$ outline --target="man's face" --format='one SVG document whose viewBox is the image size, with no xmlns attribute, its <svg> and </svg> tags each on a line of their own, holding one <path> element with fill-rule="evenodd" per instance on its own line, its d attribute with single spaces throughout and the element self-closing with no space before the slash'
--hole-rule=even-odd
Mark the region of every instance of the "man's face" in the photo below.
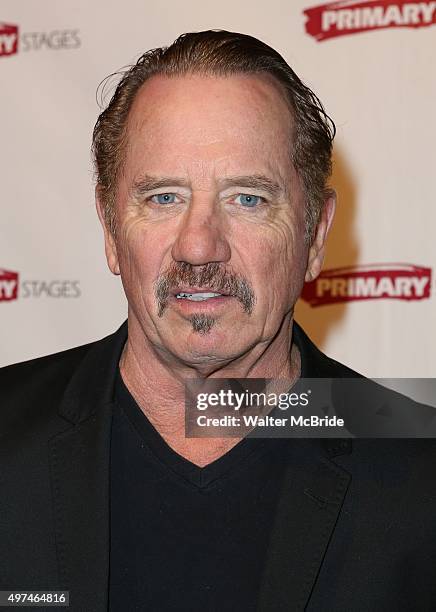
<svg viewBox="0 0 436 612">
<path fill-rule="evenodd" d="M 193 76 L 168 78 L 157 76 L 146 82 L 136 96 L 128 120 L 128 144 L 123 172 L 119 183 L 116 207 L 117 233 L 115 242 L 106 230 L 106 248 L 112 272 L 120 271 L 129 305 L 129 334 L 144 335 L 160 352 L 189 364 L 224 364 L 272 341 L 289 319 L 307 273 L 312 276 L 310 251 L 305 242 L 304 202 L 299 179 L 291 163 L 292 121 L 287 104 L 277 86 L 266 76 L 241 75 L 226 77 Z"/>
</svg>

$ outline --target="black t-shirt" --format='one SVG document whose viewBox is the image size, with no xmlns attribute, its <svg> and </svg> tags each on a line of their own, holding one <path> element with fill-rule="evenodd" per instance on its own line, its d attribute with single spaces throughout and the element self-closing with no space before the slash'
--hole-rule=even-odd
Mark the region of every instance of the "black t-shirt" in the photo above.
<svg viewBox="0 0 436 612">
<path fill-rule="evenodd" d="M 118 371 L 111 441 L 111 527 L 109 608 L 111 612 L 146 611 L 251 611 L 255 609 L 260 581 L 268 544 L 268 540 L 287 456 L 288 439 L 244 439 L 223 456 L 205 467 L 201 468 L 183 458 L 170 448 L 145 416 L 125 386 Z"/>
</svg>

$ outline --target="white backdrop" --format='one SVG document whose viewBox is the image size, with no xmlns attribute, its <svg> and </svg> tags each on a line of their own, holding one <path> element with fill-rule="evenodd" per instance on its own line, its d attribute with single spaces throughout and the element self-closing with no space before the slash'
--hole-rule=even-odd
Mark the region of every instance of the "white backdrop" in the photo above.
<svg viewBox="0 0 436 612">
<path fill-rule="evenodd" d="M 0 18 L 0 131 L 1 193 L 0 262 L 0 366 L 95 340 L 113 331 L 126 318 L 126 304 L 119 278 L 112 277 L 105 265 L 102 235 L 95 213 L 90 148 L 91 131 L 99 112 L 95 99 L 96 86 L 108 74 L 136 60 L 145 49 L 170 43 L 181 33 L 217 27 L 253 34 L 279 50 L 305 82 L 315 90 L 338 126 L 333 183 L 339 194 L 339 208 L 325 263 L 327 280 L 335 268 L 340 282 L 309 288 L 308 295 L 327 297 L 331 303 L 316 306 L 301 300 L 295 316 L 324 352 L 373 377 L 434 377 L 436 357 L 436 315 L 433 272 L 436 262 L 435 233 L 436 213 L 434 188 L 436 152 L 434 57 L 436 50 L 435 2 L 380 2 L 362 3 L 378 11 L 363 14 L 357 2 L 335 4 L 313 15 L 309 31 L 335 35 L 323 42 L 306 32 L 304 11 L 313 7 L 313 2 L 271 0 L 267 3 L 244 0 L 209 3 L 196 0 L 158 2 L 133 0 L 110 4 L 102 0 L 87 1 L 43 0 L 33 4 L 23 0 L 2 0 Z M 353 297 L 353 284 L 347 282 L 351 267 L 351 278 L 361 277 L 364 270 L 373 279 L 359 291 L 376 299 L 343 301 Z M 411 266 L 425 267 L 425 291 L 419 296 L 412 281 L 400 280 L 417 276 Z M 6 272 L 18 273 L 17 298 L 11 299 L 17 277 Z"/>
</svg>

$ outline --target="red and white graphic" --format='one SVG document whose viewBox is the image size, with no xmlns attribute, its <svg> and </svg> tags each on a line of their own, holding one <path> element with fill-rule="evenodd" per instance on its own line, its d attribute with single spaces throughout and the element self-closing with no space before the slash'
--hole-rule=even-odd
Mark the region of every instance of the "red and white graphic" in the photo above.
<svg viewBox="0 0 436 612">
<path fill-rule="evenodd" d="M 19 299 L 36 298 L 79 298 L 81 295 L 80 281 L 69 279 L 54 279 L 48 280 L 22 279 L 19 273 L 4 269 L 0 269 L 0 301 L 9 301 Z"/>
<path fill-rule="evenodd" d="M 7 56 L 11 55 L 16 54 L 18 50 L 18 46 L 19 34 L 17 25 L 8 24 L 0 22 L 0 56 Z"/>
<path fill-rule="evenodd" d="M 17 272 L 13 272 L 8 270 L 0 269 L 0 301 L 7 301 L 16 300 L 18 296 L 18 292 L 19 276 Z"/>
<path fill-rule="evenodd" d="M 372 265 L 354 266 L 332 269 L 323 271 L 315 281 L 305 284 L 301 297 L 313 307 L 324 305 L 362 300 L 385 299 L 392 299 L 414 301 L 430 298 L 431 278 L 431 268 L 407 264 L 374 264 Z"/>
<path fill-rule="evenodd" d="M 377 0 L 369 1 L 349 0 L 324 4 L 304 10 L 307 20 L 305 26 L 306 32 L 317 40 L 321 41 L 336 37 L 372 30 L 403 27 L 412 28 L 426 27 L 436 23 L 436 1 L 428 1 L 416 2 L 401 0 L 394 2 L 387 0 Z"/>
<path fill-rule="evenodd" d="M 20 32 L 17 25 L 8 24 L 0 22 L 0 56 L 9 56 L 19 53 L 33 51 L 54 51 L 78 49 L 81 45 L 80 31 L 77 29 L 59 29 L 43 32 L 38 31 Z"/>
</svg>

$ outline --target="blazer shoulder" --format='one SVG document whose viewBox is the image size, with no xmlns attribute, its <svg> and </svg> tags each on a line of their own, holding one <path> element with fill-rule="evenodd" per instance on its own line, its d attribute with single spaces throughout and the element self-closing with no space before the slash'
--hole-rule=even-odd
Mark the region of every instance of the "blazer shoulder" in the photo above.
<svg viewBox="0 0 436 612">
<path fill-rule="evenodd" d="M 14 423 L 21 421 L 23 417 L 29 417 L 36 414 L 51 412 L 51 408 L 57 406 L 72 376 L 86 355 L 98 342 L 93 342 L 56 353 L 0 368 L 0 417 L 1 429 L 5 430 Z"/>
<path fill-rule="evenodd" d="M 47 376 L 54 375 L 60 375 L 61 373 L 69 370 L 79 363 L 84 356 L 97 342 L 92 342 L 55 353 L 13 364 L 0 368 L 0 393 L 4 394 L 5 390 L 12 389 L 17 386 L 21 386 L 25 382 L 31 382 L 35 380 L 41 380 Z"/>
</svg>

